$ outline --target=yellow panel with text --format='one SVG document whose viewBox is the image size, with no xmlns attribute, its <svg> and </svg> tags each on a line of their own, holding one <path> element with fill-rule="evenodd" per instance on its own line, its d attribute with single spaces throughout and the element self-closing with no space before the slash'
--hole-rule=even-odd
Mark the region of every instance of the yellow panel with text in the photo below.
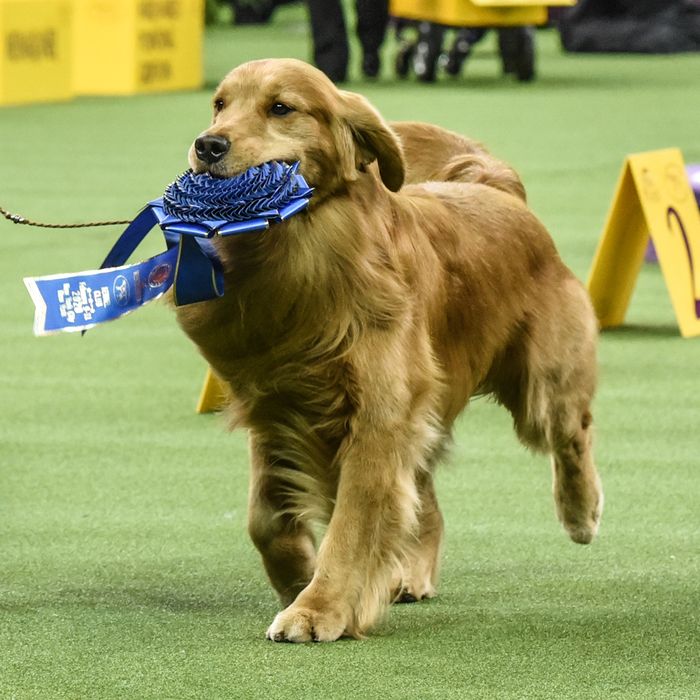
<svg viewBox="0 0 700 700">
<path fill-rule="evenodd" d="M 212 370 L 208 367 L 197 405 L 196 412 L 201 414 L 219 411 L 223 409 L 227 402 L 228 391 L 225 385 Z"/>
<path fill-rule="evenodd" d="M 69 99 L 73 96 L 71 70 L 72 13 L 70 0 L 0 0 L 0 104 L 16 104 L 34 102 L 48 102 Z"/>
<path fill-rule="evenodd" d="M 76 42 L 74 57 L 76 92 L 80 94 L 126 94 L 200 88 L 202 83 L 203 0 L 73 0 L 75 6 Z"/>
</svg>

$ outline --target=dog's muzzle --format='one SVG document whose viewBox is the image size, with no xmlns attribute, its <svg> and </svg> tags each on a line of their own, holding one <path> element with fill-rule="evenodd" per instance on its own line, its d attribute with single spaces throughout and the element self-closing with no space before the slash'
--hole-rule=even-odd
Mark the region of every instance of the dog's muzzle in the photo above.
<svg viewBox="0 0 700 700">
<path fill-rule="evenodd" d="M 198 159 L 209 165 L 216 163 L 222 159 L 230 149 L 231 144 L 229 140 L 222 136 L 210 135 L 205 135 L 197 138 L 194 143 L 194 149 Z"/>
</svg>

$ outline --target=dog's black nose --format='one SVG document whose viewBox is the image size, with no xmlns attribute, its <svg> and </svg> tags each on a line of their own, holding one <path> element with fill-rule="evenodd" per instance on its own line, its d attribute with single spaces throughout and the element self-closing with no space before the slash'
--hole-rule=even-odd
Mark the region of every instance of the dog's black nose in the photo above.
<svg viewBox="0 0 700 700">
<path fill-rule="evenodd" d="M 197 157 L 202 161 L 208 164 L 212 164 L 218 162 L 228 151 L 231 145 L 229 140 L 222 136 L 210 135 L 206 135 L 197 138 L 194 143 L 194 146 Z"/>
</svg>

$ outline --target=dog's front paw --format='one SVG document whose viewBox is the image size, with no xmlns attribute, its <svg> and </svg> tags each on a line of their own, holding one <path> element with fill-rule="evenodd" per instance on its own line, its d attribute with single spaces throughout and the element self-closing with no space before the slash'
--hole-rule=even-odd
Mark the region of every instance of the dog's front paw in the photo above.
<svg viewBox="0 0 700 700">
<path fill-rule="evenodd" d="M 267 638 L 276 642 L 291 642 L 295 643 L 336 641 L 346 632 L 346 621 L 344 616 L 335 611 L 317 610 L 293 605 L 278 613 L 266 633 Z"/>
</svg>

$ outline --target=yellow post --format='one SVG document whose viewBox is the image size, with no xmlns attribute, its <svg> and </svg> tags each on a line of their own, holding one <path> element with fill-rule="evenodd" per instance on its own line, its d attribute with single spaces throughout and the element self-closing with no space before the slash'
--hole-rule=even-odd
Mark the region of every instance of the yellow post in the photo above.
<svg viewBox="0 0 700 700">
<path fill-rule="evenodd" d="M 213 372 L 209 367 L 208 367 L 205 379 L 196 408 L 196 412 L 200 414 L 218 411 L 224 407 L 227 395 L 227 390 L 224 384 Z"/>
<path fill-rule="evenodd" d="M 588 288 L 601 328 L 617 326 L 622 324 L 633 292 L 643 259 L 649 235 L 648 227 L 640 204 L 635 184 L 629 169 L 626 164 L 621 173 L 594 260 L 588 283 Z"/>
<path fill-rule="evenodd" d="M 589 276 L 588 287 L 601 327 L 617 326 L 623 323 L 643 258 L 648 238 L 652 238 L 681 333 L 685 337 L 700 335 L 700 213 L 686 173 L 680 149 L 672 148 L 630 155 L 626 158 Z"/>
</svg>

